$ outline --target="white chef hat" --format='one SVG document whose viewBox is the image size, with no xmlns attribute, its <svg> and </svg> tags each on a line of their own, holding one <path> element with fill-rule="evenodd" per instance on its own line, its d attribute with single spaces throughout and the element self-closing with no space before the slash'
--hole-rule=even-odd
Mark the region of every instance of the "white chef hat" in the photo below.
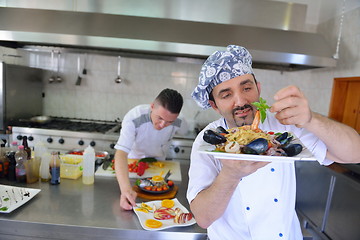
<svg viewBox="0 0 360 240">
<path fill-rule="evenodd" d="M 219 84 L 230 79 L 243 75 L 248 74 L 253 74 L 252 65 L 252 57 L 246 48 L 239 46 L 233 45 L 229 45 L 225 51 L 217 51 L 208 57 L 201 69 L 199 77 L 199 82 L 197 86 L 194 90 L 192 94 L 193 99 L 197 102 L 198 105 L 204 109 L 211 107 L 209 103 L 209 95 L 214 87 Z"/>
</svg>

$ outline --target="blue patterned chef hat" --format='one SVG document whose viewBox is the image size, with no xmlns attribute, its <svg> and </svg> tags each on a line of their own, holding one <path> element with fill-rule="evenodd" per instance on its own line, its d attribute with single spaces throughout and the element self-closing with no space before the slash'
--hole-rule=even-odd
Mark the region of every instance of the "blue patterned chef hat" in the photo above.
<svg viewBox="0 0 360 240">
<path fill-rule="evenodd" d="M 230 79 L 243 75 L 248 74 L 253 74 L 252 65 L 252 58 L 250 54 L 246 48 L 239 46 L 233 45 L 229 45 L 225 51 L 217 51 L 208 57 L 201 69 L 199 77 L 199 82 L 197 86 L 194 90 L 192 94 L 193 99 L 197 102 L 198 105 L 204 109 L 211 107 L 209 103 L 209 95 L 214 87 L 219 84 Z"/>
</svg>

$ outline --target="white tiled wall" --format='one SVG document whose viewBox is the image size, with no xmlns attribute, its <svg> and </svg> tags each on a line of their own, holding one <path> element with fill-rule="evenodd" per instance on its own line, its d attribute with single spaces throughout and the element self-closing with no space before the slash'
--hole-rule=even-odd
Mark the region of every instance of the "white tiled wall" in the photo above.
<svg viewBox="0 0 360 240">
<path fill-rule="evenodd" d="M 191 98 L 190 95 L 196 84 L 201 64 L 169 62 L 170 61 L 127 58 L 121 58 L 121 76 L 125 80 L 120 84 L 116 84 L 114 80 L 117 74 L 117 57 L 97 55 L 80 55 L 82 68 L 84 67 L 84 59 L 86 58 L 87 75 L 83 79 L 81 86 L 76 86 L 77 70 L 77 59 L 79 55 L 62 52 L 60 64 L 60 75 L 64 80 L 60 83 L 48 83 L 47 79 L 51 76 L 50 71 L 44 79 L 45 88 L 44 115 L 83 118 L 106 120 L 122 119 L 125 113 L 133 106 L 144 103 L 150 103 L 161 90 L 166 87 L 176 89 L 183 95 L 185 104 L 182 113 L 193 126 L 195 122 L 203 124 L 219 117 L 212 109 L 203 111 L 197 114 L 200 109 Z M 272 96 L 280 89 L 290 84 L 298 85 L 308 98 L 313 110 L 327 116 L 331 97 L 333 78 L 338 77 L 360 76 L 360 7 L 347 13 L 344 19 L 343 34 L 340 49 L 340 57 L 337 68 L 331 68 L 290 72 L 284 72 L 255 69 L 255 73 L 258 80 L 262 85 L 262 96 L 272 104 Z M 56 72 L 57 60 L 56 56 L 51 62 L 50 54 L 24 52 L 0 47 L 0 59 L 6 62 L 21 64 L 44 68 Z M 324 35 L 332 45 L 335 53 L 338 30 L 339 19 L 333 19 L 318 26 L 318 31 Z M 22 58 L 6 55 L 22 55 Z"/>
</svg>

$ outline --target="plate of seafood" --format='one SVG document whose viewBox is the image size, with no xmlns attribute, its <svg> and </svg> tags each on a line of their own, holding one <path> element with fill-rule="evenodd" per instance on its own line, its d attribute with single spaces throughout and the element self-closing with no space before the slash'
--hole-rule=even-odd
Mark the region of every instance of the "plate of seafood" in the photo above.
<svg viewBox="0 0 360 240">
<path fill-rule="evenodd" d="M 316 161 L 316 159 L 313 155 L 301 142 L 295 135 L 290 132 L 283 132 L 263 131 L 259 129 L 254 130 L 249 128 L 239 127 L 233 128 L 226 130 L 221 127 L 214 129 L 209 129 L 204 132 L 203 140 L 207 143 L 199 147 L 199 152 L 205 154 L 213 155 L 216 159 L 227 159 L 240 160 L 278 162 L 309 161 Z"/>
<path fill-rule="evenodd" d="M 30 200 L 37 194 L 41 191 L 40 189 L 24 188 L 20 187 L 16 187 L 5 185 L 0 185 L 0 213 L 9 213 L 21 206 Z"/>
<path fill-rule="evenodd" d="M 196 223 L 195 219 L 194 219 L 192 214 L 178 201 L 175 197 L 174 199 L 169 199 L 159 200 L 147 202 L 137 203 L 133 209 L 139 220 L 141 225 L 145 230 L 154 231 L 166 229 L 174 227 L 183 227 L 192 225 Z"/>
</svg>

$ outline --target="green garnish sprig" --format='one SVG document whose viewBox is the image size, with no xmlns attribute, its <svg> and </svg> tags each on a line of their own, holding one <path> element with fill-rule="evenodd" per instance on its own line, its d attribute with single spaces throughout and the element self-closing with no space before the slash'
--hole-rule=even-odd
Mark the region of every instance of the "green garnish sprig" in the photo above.
<svg viewBox="0 0 360 240">
<path fill-rule="evenodd" d="M 256 106 L 260 113 L 260 118 L 262 124 L 265 121 L 266 117 L 266 110 L 270 108 L 270 107 L 271 106 L 267 105 L 266 100 L 260 97 L 259 100 L 259 102 L 255 102 L 251 103 L 255 106 Z"/>
</svg>

